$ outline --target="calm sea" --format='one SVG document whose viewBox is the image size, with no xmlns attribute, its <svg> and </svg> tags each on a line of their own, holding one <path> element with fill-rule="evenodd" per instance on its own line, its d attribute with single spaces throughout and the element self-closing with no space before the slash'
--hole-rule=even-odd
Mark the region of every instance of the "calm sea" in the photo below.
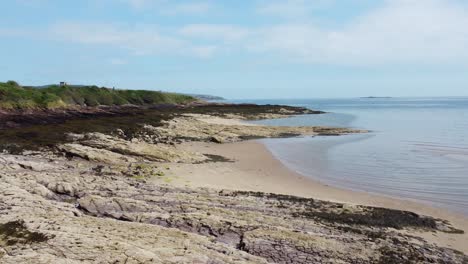
<svg viewBox="0 0 468 264">
<path fill-rule="evenodd" d="M 468 98 L 410 98 L 346 99 L 282 100 L 256 100 L 247 102 L 292 105 L 327 111 L 325 115 L 309 115 L 277 120 L 264 120 L 256 123 L 291 126 L 306 125 L 319 125 L 361 128 L 371 130 L 370 134 L 335 137 L 311 137 L 287 139 L 269 139 L 263 141 L 273 154 L 289 167 L 304 175 L 314 178 L 324 183 L 349 189 L 384 194 L 396 197 L 410 199 L 457 211 L 468 215 Z"/>
</svg>

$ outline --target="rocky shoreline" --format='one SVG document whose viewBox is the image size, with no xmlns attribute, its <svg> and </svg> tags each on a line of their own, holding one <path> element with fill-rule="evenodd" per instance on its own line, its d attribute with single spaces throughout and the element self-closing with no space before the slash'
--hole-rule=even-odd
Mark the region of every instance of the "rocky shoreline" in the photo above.
<svg viewBox="0 0 468 264">
<path fill-rule="evenodd" d="M 324 112 L 320 111 L 316 111 L 300 107 L 295 107 L 279 105 L 266 105 L 242 104 L 211 103 L 195 101 L 194 102 L 181 105 L 171 104 L 166 104 L 150 106 L 125 105 L 121 106 L 78 107 L 73 107 L 53 109 L 0 109 L 0 129 L 22 128 L 37 125 L 43 125 L 58 124 L 73 120 L 96 119 L 107 117 L 138 116 L 144 116 L 150 114 L 154 114 L 163 117 L 169 115 L 171 116 L 183 113 L 200 113 L 221 116 L 228 116 L 233 114 L 244 119 L 255 120 L 255 119 L 278 118 L 299 114 L 323 114 Z"/>
<path fill-rule="evenodd" d="M 237 121 L 285 117 L 297 114 L 319 114 L 306 109 L 278 106 L 191 105 L 175 108 L 131 110 L 127 115 L 105 116 L 68 120 L 46 125 L 21 125 L 27 135 L 17 136 L 14 129 L 0 131 L 0 143 L 4 151 L 0 156 L 0 263 L 315 263 L 467 263 L 468 257 L 461 252 L 429 243 L 413 232 L 419 231 L 456 234 L 464 233 L 446 221 L 405 211 L 330 202 L 287 195 L 206 188 L 183 187 L 171 185 L 166 173 L 171 169 L 161 164 L 174 163 L 229 162 L 225 157 L 187 151 L 179 147 L 182 142 L 200 141 L 220 144 L 254 138 L 300 136 L 333 135 L 366 132 L 352 129 L 313 127 L 275 127 L 250 125 Z M 95 125 L 107 121 L 105 128 Z"/>
<path fill-rule="evenodd" d="M 0 111 L 0 151 L 7 151 L 11 153 L 20 153 L 24 149 L 38 149 L 54 147 L 62 143 L 70 142 L 68 134 L 100 133 L 114 135 L 120 131 L 124 131 L 117 136 L 125 135 L 125 140 L 135 139 L 145 126 L 160 127 L 164 121 L 168 121 L 185 114 L 207 114 L 212 116 L 250 120 L 269 118 L 280 118 L 300 114 L 319 114 L 324 113 L 299 107 L 272 105 L 259 106 L 247 104 L 236 105 L 228 104 L 202 103 L 192 103 L 185 105 L 161 105 L 149 107 L 133 106 L 85 108 L 32 111 Z"/>
</svg>

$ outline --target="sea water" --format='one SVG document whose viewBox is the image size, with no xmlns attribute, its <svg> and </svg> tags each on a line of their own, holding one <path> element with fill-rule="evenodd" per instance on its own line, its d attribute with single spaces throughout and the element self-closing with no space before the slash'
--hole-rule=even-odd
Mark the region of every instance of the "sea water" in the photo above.
<svg viewBox="0 0 468 264">
<path fill-rule="evenodd" d="M 381 194 L 414 200 L 468 214 L 468 98 L 367 98 L 345 99 L 275 100 L 241 100 L 245 102 L 268 104 L 282 104 L 307 107 L 316 110 L 327 111 L 322 115 L 305 115 L 282 119 L 255 121 L 261 124 L 289 126 L 310 125 L 348 127 L 371 130 L 371 133 L 336 137 L 310 137 L 283 139 L 268 139 L 263 141 L 272 153 L 287 166 L 304 175 L 334 186 L 355 190 Z"/>
</svg>

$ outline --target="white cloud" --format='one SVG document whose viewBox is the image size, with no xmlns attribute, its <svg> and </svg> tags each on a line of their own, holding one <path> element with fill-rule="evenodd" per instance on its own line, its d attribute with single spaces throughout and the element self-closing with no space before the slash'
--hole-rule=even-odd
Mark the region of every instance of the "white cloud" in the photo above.
<svg viewBox="0 0 468 264">
<path fill-rule="evenodd" d="M 47 0 L 15 0 L 15 2 L 22 5 L 26 7 L 31 7 L 38 8 L 36 7 L 44 6 L 47 2 Z"/>
<path fill-rule="evenodd" d="M 146 7 L 147 7 L 152 4 L 164 2 L 160 0 L 120 0 L 130 5 L 132 8 L 137 9 L 142 9 Z"/>
<path fill-rule="evenodd" d="M 146 54 L 163 52 L 180 48 L 185 44 L 181 40 L 162 35 L 154 26 L 132 27 L 118 26 L 111 24 L 71 23 L 55 24 L 50 31 L 52 37 L 65 41 L 87 44 L 107 45 L 127 49 L 137 54 Z"/>
<path fill-rule="evenodd" d="M 201 58 L 209 58 L 213 56 L 219 49 L 217 46 L 213 45 L 206 45 L 204 46 L 195 46 L 190 49 L 189 52 L 194 55 Z"/>
<path fill-rule="evenodd" d="M 202 57 L 209 57 L 216 49 L 211 45 L 197 45 L 166 33 L 162 33 L 158 26 L 152 25 L 147 25 L 136 27 L 108 24 L 61 23 L 57 24 L 50 28 L 48 35 L 52 38 L 59 40 L 90 45 L 101 45 L 104 47 L 115 47 L 128 50 L 135 55 L 171 54 Z"/>
<path fill-rule="evenodd" d="M 246 38 L 249 33 L 250 32 L 246 29 L 238 26 L 228 25 L 204 24 L 191 24 L 183 27 L 179 30 L 180 34 L 187 37 L 198 38 L 216 39 L 220 40 L 229 41 L 238 41 Z"/>
<path fill-rule="evenodd" d="M 163 13 L 175 15 L 180 14 L 198 15 L 205 14 L 214 9 L 214 7 L 211 3 L 205 2 L 193 2 L 191 3 L 185 3 L 171 6 L 162 11 L 164 12 Z"/>
<path fill-rule="evenodd" d="M 115 65 L 123 65 L 127 64 L 127 61 L 124 60 L 119 58 L 114 58 L 109 60 L 110 64 Z"/>
<path fill-rule="evenodd" d="M 468 57 L 468 16 L 467 10 L 451 1 L 433 0 L 388 0 L 384 6 L 359 17 L 340 28 L 332 30 L 320 27 L 313 24 L 288 24 L 278 25 L 262 29 L 249 47 L 254 51 L 271 52 L 288 57 L 294 60 L 300 60 L 306 62 L 334 64 L 374 64 L 397 63 L 464 63 Z"/>
<path fill-rule="evenodd" d="M 111 23 L 100 24 L 90 23 L 64 23 L 56 24 L 44 32 L 37 30 L 29 30 L 29 34 L 33 37 L 43 36 L 63 41 L 91 45 L 124 49 L 135 55 L 158 54 L 207 58 L 226 53 L 249 53 L 252 57 L 262 53 L 279 60 L 298 61 L 302 63 L 350 65 L 408 64 L 413 65 L 431 64 L 435 65 L 458 64 L 468 65 L 468 8 L 462 2 L 453 0 L 386 0 L 379 8 L 368 10 L 351 20 L 332 26 L 312 23 L 313 19 L 301 20 L 287 18 L 279 24 L 270 22 L 259 26 L 244 26 L 233 24 L 188 24 L 180 26 L 142 25 L 137 23 L 133 26 Z M 275 11 L 286 10 L 291 14 L 299 10 L 296 6 L 310 5 L 310 1 L 300 0 L 272 1 L 267 9 L 266 2 L 262 7 L 271 14 Z M 27 35 L 28 31 L 11 28 L 0 30 L 0 35 L 14 37 Z M 168 4 L 170 0 L 137 0 L 132 3 L 137 6 L 159 3 Z M 334 0 L 321 0 L 323 6 Z M 185 7 L 192 12 L 198 9 L 194 7 Z"/>
<path fill-rule="evenodd" d="M 0 28 L 0 36 L 3 37 L 18 37 L 29 36 L 30 34 L 30 32 L 18 29 L 4 28 Z"/>
<path fill-rule="evenodd" d="M 143 11 L 153 11 L 161 14 L 170 15 L 198 15 L 205 14 L 215 8 L 210 2 L 196 2 L 176 3 L 170 0 L 120 0 L 126 3 L 131 7 L 136 10 Z"/>
<path fill-rule="evenodd" d="M 291 19 L 301 19 L 309 17 L 313 11 L 320 10 L 331 6 L 336 0 L 268 0 L 266 1 L 262 1 L 257 10 L 259 14 L 277 16 L 286 18 Z"/>
</svg>

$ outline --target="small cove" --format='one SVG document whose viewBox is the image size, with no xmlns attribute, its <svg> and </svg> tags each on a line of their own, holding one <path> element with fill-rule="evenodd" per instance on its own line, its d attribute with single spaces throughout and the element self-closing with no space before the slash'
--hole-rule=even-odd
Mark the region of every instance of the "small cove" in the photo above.
<svg viewBox="0 0 468 264">
<path fill-rule="evenodd" d="M 280 100 L 257 100 L 248 102 L 296 105 L 329 112 L 328 114 L 300 116 L 284 119 L 255 121 L 255 123 L 273 125 L 317 125 L 350 127 L 372 130 L 368 135 L 354 135 L 338 137 L 328 137 L 281 139 L 267 139 L 262 141 L 276 157 L 293 170 L 330 185 L 349 189 L 387 195 L 395 197 L 413 200 L 463 213 L 468 215 L 468 98 L 379 98 L 375 99 L 359 98 L 355 99 Z"/>
</svg>

